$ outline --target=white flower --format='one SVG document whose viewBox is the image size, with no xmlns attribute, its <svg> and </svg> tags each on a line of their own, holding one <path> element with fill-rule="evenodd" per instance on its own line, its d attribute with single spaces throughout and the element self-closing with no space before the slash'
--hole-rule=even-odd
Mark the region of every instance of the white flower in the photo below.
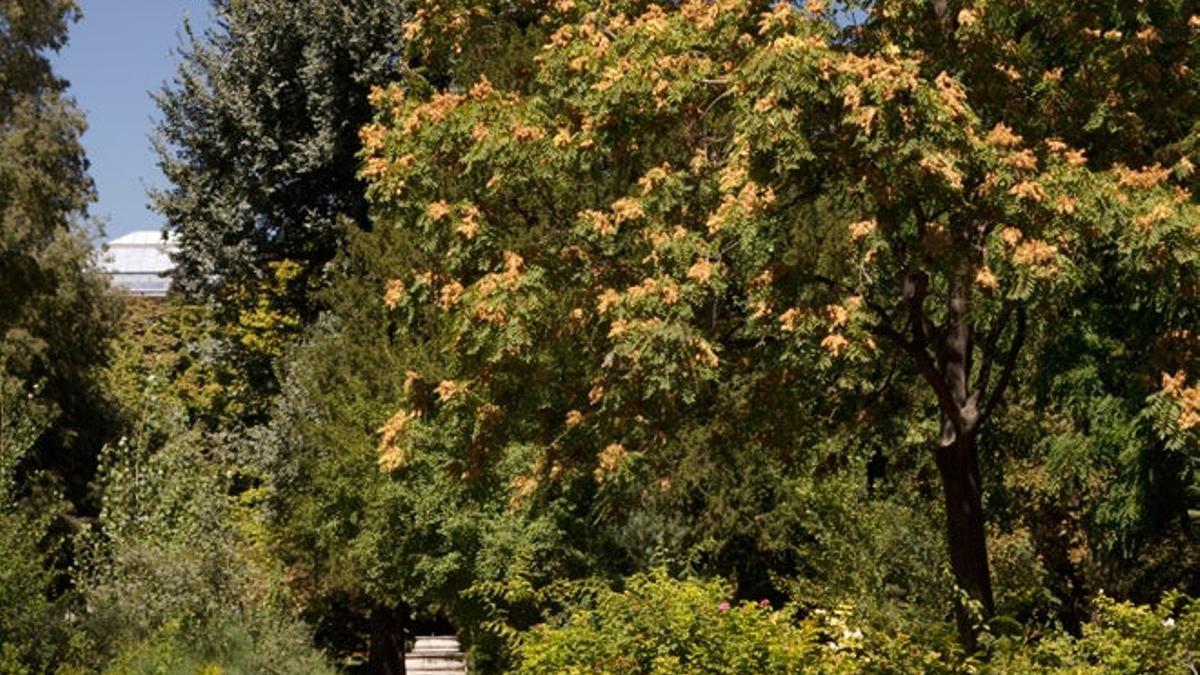
<svg viewBox="0 0 1200 675">
<path fill-rule="evenodd" d="M 1163 626 L 1168 627 L 1166 628 L 1171 628 L 1175 625 L 1175 621 L 1172 617 L 1168 617 L 1162 622 Z"/>
</svg>

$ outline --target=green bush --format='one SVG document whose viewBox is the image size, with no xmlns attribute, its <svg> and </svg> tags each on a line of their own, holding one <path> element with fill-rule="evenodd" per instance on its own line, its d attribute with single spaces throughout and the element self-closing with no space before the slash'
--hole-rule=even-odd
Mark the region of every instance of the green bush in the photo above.
<svg viewBox="0 0 1200 675">
<path fill-rule="evenodd" d="M 722 581 L 679 581 L 668 578 L 662 571 L 630 578 L 624 592 L 603 591 L 594 600 L 594 606 L 571 613 L 561 624 L 536 626 L 521 639 L 516 651 L 516 672 L 525 675 L 568 673 L 748 673 L 789 673 L 812 672 L 814 667 L 828 673 L 851 672 L 853 664 L 839 656 L 839 651 L 862 638 L 861 632 L 838 624 L 839 617 L 816 617 L 796 624 L 787 610 L 777 610 L 764 603 L 730 603 L 730 588 Z"/>
<path fill-rule="evenodd" d="M 525 675 L 560 673 L 641 673 L 663 675 L 678 673 L 738 674 L 743 673 L 991 673 L 997 675 L 1024 675 L 1028 673 L 1096 674 L 1194 673 L 1200 670 L 1200 602 L 1172 594 L 1154 607 L 1117 602 L 1102 596 L 1094 603 L 1093 616 L 1079 639 L 1058 631 L 1027 638 L 984 637 L 985 650 L 965 658 L 952 642 L 922 643 L 905 634 L 863 630 L 857 614 L 846 607 L 831 611 L 817 610 L 798 620 L 790 610 L 777 610 L 764 603 L 730 603 L 730 587 L 722 581 L 673 580 L 661 572 L 630 577 L 623 592 L 603 590 L 558 620 L 537 627 L 517 637 L 515 672 Z"/>
<path fill-rule="evenodd" d="M 310 673 L 327 671 L 303 624 L 296 620 L 282 588 L 279 566 L 269 552 L 263 531 L 265 497 L 219 439 L 190 429 L 177 403 L 161 393 L 162 381 L 150 379 L 135 436 L 104 449 L 97 481 L 102 491 L 101 512 L 94 526 L 78 539 L 83 553 L 74 578 L 82 601 L 79 624 L 82 629 L 74 641 L 75 664 L 92 671 L 125 673 Z"/>
<path fill-rule="evenodd" d="M 52 596 L 54 577 L 49 552 L 53 547 L 52 525 L 64 509 L 57 495 L 41 486 L 38 475 L 20 477 L 19 467 L 52 421 L 53 414 L 37 394 L 36 387 L 29 387 L 0 368 L 0 673 L 31 673 L 47 669 L 66 639 L 66 627 L 61 624 L 61 604 Z"/>
<path fill-rule="evenodd" d="M 124 648 L 103 670 L 110 675 L 175 675 L 179 674 L 212 675 L 316 675 L 334 672 L 309 645 L 307 636 L 296 624 L 268 616 L 251 614 L 243 617 L 225 617 L 214 625 L 206 627 L 205 639 L 199 640 L 176 621 L 168 622 L 151 635 Z"/>
<path fill-rule="evenodd" d="M 1001 639 L 995 646 L 995 654 L 989 667 L 993 673 L 1062 673 L 1108 675 L 1151 673 L 1195 673 L 1200 671 L 1200 602 L 1170 594 L 1156 606 L 1136 605 L 1126 602 L 1117 602 L 1102 595 L 1093 602 L 1094 616 L 1084 627 L 1082 636 L 1077 639 L 1061 634 L 1046 637 L 1034 643 L 1016 643 Z"/>
</svg>

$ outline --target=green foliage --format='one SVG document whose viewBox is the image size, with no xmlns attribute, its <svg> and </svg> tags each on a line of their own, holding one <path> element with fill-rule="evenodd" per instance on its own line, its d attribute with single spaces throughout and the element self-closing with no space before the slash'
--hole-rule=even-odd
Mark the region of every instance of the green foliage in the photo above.
<svg viewBox="0 0 1200 675">
<path fill-rule="evenodd" d="M 969 672 L 979 662 L 964 662 L 948 634 L 937 641 L 920 642 L 900 632 L 877 631 L 864 626 L 854 607 L 842 604 L 835 609 L 811 608 L 801 617 L 793 607 L 774 608 L 767 600 L 737 602 L 727 583 L 720 580 L 672 580 L 661 569 L 627 578 L 621 591 L 606 589 L 580 594 L 564 613 L 516 636 L 516 672 L 521 673 L 931 673 Z"/>
<path fill-rule="evenodd" d="M 661 572 L 630 578 L 623 592 L 604 591 L 594 598 L 594 606 L 573 612 L 559 624 L 544 624 L 523 635 L 517 651 L 515 673 L 526 675 L 561 673 L 745 673 L 853 672 L 850 659 L 842 659 L 837 652 L 843 641 L 849 645 L 862 637 L 847 627 L 844 634 L 834 635 L 831 624 L 817 620 L 794 624 L 789 611 L 753 602 L 735 602 L 729 588 L 720 582 L 674 581 Z"/>
<path fill-rule="evenodd" d="M 659 571 L 629 578 L 621 592 L 604 589 L 579 596 L 566 613 L 516 636 L 517 673 L 914 673 L 1106 673 L 1192 672 L 1200 661 L 1200 603 L 1171 594 L 1155 606 L 1118 603 L 1101 595 L 1095 602 L 1093 619 L 1084 625 L 1081 638 L 1051 630 L 1031 638 L 984 636 L 985 652 L 968 659 L 944 642 L 918 642 L 898 631 L 873 631 L 862 626 L 857 611 L 847 607 L 833 611 L 816 608 L 798 621 L 791 609 L 778 610 L 760 602 L 732 602 L 731 590 L 720 581 L 676 581 Z"/>
<path fill-rule="evenodd" d="M 58 620 L 63 607 L 53 597 L 52 544 L 51 526 L 64 509 L 52 494 L 40 494 L 26 488 L 37 483 L 29 479 L 17 483 L 18 467 L 53 420 L 45 403 L 38 399 L 36 392 L 0 369 L 0 672 L 9 673 L 35 672 L 47 667 L 64 644 L 66 632 Z"/>
<path fill-rule="evenodd" d="M 391 80 L 400 41 L 401 4 L 392 0 L 306 0 L 300 3 L 211 1 L 215 27 L 201 35 L 187 27 L 177 78 L 156 97 L 164 117 L 157 136 L 161 165 L 172 187 L 153 195 L 154 208 L 164 215 L 179 244 L 177 279 L 190 297 L 219 302 L 219 320 L 231 325 L 269 305 L 278 305 L 288 316 L 311 320 L 318 305 L 311 293 L 323 284 L 327 265 L 339 248 L 346 229 L 368 226 L 362 187 L 356 178 L 357 129 L 371 117 L 366 96 L 371 87 Z M 295 266 L 294 279 L 279 297 L 271 296 L 273 267 L 285 262 Z M 270 383 L 271 371 L 256 373 L 255 387 Z"/>
<path fill-rule="evenodd" d="M 82 225 L 91 194 L 79 141 L 83 126 L 44 56 L 61 45 L 75 5 L 51 0 L 0 0 L 0 557 L 0 672 L 323 672 L 297 614 L 343 662 L 378 656 L 416 625 L 450 622 L 479 672 L 1130 672 L 1196 669 L 1197 603 L 1170 594 L 1155 608 L 1136 604 L 1200 583 L 1194 516 L 1200 505 L 1200 365 L 1196 189 L 1198 19 L 1184 2 L 994 0 L 987 3 L 710 1 L 214 0 L 216 28 L 187 36 L 178 79 L 160 93 L 159 151 L 172 187 L 153 198 L 182 245 L 180 280 L 192 303 L 130 303 L 115 342 L 112 306 L 90 260 Z M 50 467 L 78 502 L 92 476 L 89 452 L 110 422 L 126 435 L 102 454 L 99 517 L 76 539 L 75 591 L 62 595 L 56 525 L 68 523 Z M 955 648 L 945 609 L 955 603 L 968 649 Z"/>
<path fill-rule="evenodd" d="M 143 398 L 147 379 L 153 377 L 168 384 L 157 388 L 156 395 L 170 400 L 161 404 L 183 408 L 189 424 L 213 433 L 266 419 L 271 403 L 273 362 L 284 352 L 297 329 L 298 319 L 273 303 L 281 297 L 279 292 L 266 292 L 260 299 L 264 304 L 235 324 L 224 323 L 211 306 L 192 304 L 176 296 L 163 301 L 130 299 L 118 333 L 112 344 L 113 361 L 103 372 L 105 392 L 120 412 L 124 433 L 134 433 L 145 411 Z M 277 289 L 286 286 L 287 278 L 270 282 Z"/>
<path fill-rule="evenodd" d="M 426 354 L 380 432 L 379 465 L 400 483 L 420 457 L 447 457 L 467 480 L 482 479 L 519 457 L 529 468 L 511 482 L 513 502 L 540 515 L 568 501 L 607 526 L 648 523 L 673 549 L 712 554 L 715 571 L 763 570 L 821 578 L 793 560 L 748 554 L 726 567 L 718 551 L 741 533 L 696 537 L 732 511 L 756 515 L 747 528 L 755 542 L 772 507 L 793 497 L 773 488 L 862 469 L 881 454 L 903 478 L 899 503 L 932 487 L 943 489 L 954 581 L 987 616 L 994 608 L 985 542 L 984 497 L 1003 533 L 1034 529 L 1026 556 L 1055 577 L 1035 592 L 1005 600 L 1029 615 L 1076 602 L 1081 555 L 1071 543 L 1058 546 L 1010 491 L 1029 467 L 1082 468 L 1087 476 L 1061 476 L 1099 568 L 1126 563 L 1104 537 L 1147 542 L 1162 533 L 1150 494 L 1170 495 L 1164 514 L 1187 508 L 1188 462 L 1160 474 L 1162 443 L 1140 417 L 1151 388 L 1099 377 L 1093 386 L 1071 379 L 1107 350 L 1153 383 L 1151 350 L 1170 333 L 1195 327 L 1193 296 L 1200 269 L 1186 149 L 1191 130 L 1113 94 L 1129 83 L 1135 100 L 1150 93 L 1125 60 L 1132 49 L 1173 66 L 1159 73 L 1182 117 L 1194 116 L 1195 84 L 1176 65 L 1196 56 L 1190 16 L 1179 3 L 1140 14 L 1117 3 L 1090 4 L 1049 29 L 1055 2 L 949 7 L 902 1 L 870 3 L 852 32 L 824 5 L 757 2 L 503 3 L 433 0 L 416 4 L 410 25 L 412 60 L 430 66 L 373 95 L 378 119 L 363 130 L 363 171 L 376 216 L 367 271 L 389 310 L 397 345 L 424 344 Z M 749 495 L 714 476 L 741 461 L 769 475 L 779 461 L 778 483 L 756 477 Z M 1080 108 L 1141 120 L 1140 124 L 1084 124 Z M 1055 108 L 1053 90 L 1065 69 L 1073 114 Z M 1076 486 L 1100 484 L 1106 474 L 1120 480 L 1113 499 Z M 849 514 L 838 494 L 825 493 L 820 507 Z M 1099 88 L 1075 78 L 1076 69 L 1109 77 Z M 884 418 L 894 425 L 876 437 L 863 426 Z M 1093 23 L 1121 23 L 1095 41 Z M 973 629 L 965 611 L 959 616 L 966 644 Z M 1056 42 L 1020 47 L 1047 31 Z M 804 527 L 783 532 L 804 542 Z"/>
<path fill-rule="evenodd" d="M 1102 595 L 1095 600 L 1095 616 L 1084 626 L 1082 637 L 1076 638 L 1065 635 L 1050 636 L 1032 645 L 1002 640 L 995 647 L 996 653 L 985 672 L 1026 673 L 1124 674 L 1161 672 L 1188 673 L 1200 668 L 1200 602 L 1169 594 L 1156 606 L 1118 603 Z"/>
<path fill-rule="evenodd" d="M 304 675 L 336 672 L 310 649 L 307 635 L 294 623 L 251 613 L 247 615 L 224 617 L 217 626 L 210 627 L 201 640 L 183 630 L 177 622 L 168 623 L 149 636 L 125 648 L 102 670 L 111 675 L 173 675 L 183 673 L 203 675 Z"/>
<path fill-rule="evenodd" d="M 115 672 L 178 672 L 210 665 L 234 672 L 275 673 L 314 672 L 321 661 L 308 644 L 308 636 L 291 615 L 291 605 L 280 589 L 278 566 L 266 550 L 262 493 L 235 485 L 235 480 L 247 478 L 234 456 L 219 440 L 188 429 L 186 411 L 164 392 L 168 385 L 161 377 L 147 379 L 139 424 L 132 436 L 105 450 L 101 467 L 102 508 L 96 527 L 80 540 L 86 556 L 75 577 L 84 605 L 75 651 L 82 664 Z"/>
<path fill-rule="evenodd" d="M 50 470 L 65 483 L 74 504 L 83 505 L 96 454 L 111 423 L 97 384 L 95 369 L 103 364 L 117 309 L 107 291 L 107 283 L 95 266 L 86 210 L 94 195 L 80 138 L 85 126 L 83 115 L 66 95 L 66 83 L 53 73 L 48 53 L 65 45 L 68 24 L 78 16 L 77 4 L 69 0 L 8 0 L 0 5 L 0 290 L 0 369 L 29 382 L 41 382 L 41 397 L 59 413 L 32 451 L 27 465 Z"/>
<path fill-rule="evenodd" d="M 104 362 L 117 308 L 99 271 L 95 267 L 86 210 L 94 195 L 80 138 L 85 126 L 82 114 L 65 94 L 66 83 L 54 74 L 48 54 L 65 45 L 68 25 L 79 16 L 77 4 L 69 0 L 15 0 L 0 2 L 0 670 L 7 672 L 44 672 L 62 656 L 70 628 L 63 620 L 66 604 L 62 596 L 63 526 L 72 510 L 87 512 L 88 484 L 94 472 L 95 455 L 111 425 L 109 409 L 100 392 L 97 370 Z"/>
</svg>

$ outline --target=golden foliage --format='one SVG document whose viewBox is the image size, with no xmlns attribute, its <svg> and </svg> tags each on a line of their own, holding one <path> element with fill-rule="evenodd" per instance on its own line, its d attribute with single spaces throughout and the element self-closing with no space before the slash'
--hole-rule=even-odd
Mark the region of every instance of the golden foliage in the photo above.
<svg viewBox="0 0 1200 675">
<path fill-rule="evenodd" d="M 978 285 L 983 288 L 989 290 L 995 289 L 998 285 L 998 280 L 992 271 L 985 265 L 979 269 L 975 277 L 975 280 Z"/>
<path fill-rule="evenodd" d="M 462 220 L 456 228 L 456 232 L 468 240 L 472 240 L 477 236 L 481 226 L 479 222 L 480 212 L 477 206 L 469 205 L 462 209 Z"/>
<path fill-rule="evenodd" d="M 412 422 L 420 417 L 420 413 L 400 409 L 381 427 L 376 432 L 380 434 L 377 463 L 381 471 L 391 472 L 406 466 L 410 460 L 409 453 L 403 442 L 406 431 Z"/>
<path fill-rule="evenodd" d="M 616 200 L 612 205 L 612 210 L 615 216 L 615 221 L 619 224 L 623 222 L 637 220 L 643 217 L 645 212 L 641 201 L 630 197 L 627 197 Z"/>
<path fill-rule="evenodd" d="M 387 281 L 385 288 L 384 298 L 384 302 L 388 309 L 395 309 L 403 295 L 405 288 L 403 282 L 399 279 L 392 279 Z"/>
<path fill-rule="evenodd" d="M 954 159 L 942 153 L 934 153 L 923 156 L 918 165 L 930 174 L 941 177 L 947 186 L 955 190 L 962 190 L 964 177 L 956 166 Z"/>
<path fill-rule="evenodd" d="M 834 357 L 838 357 L 841 353 L 849 344 L 848 340 L 844 336 L 835 333 L 831 333 L 824 338 L 821 342 L 821 347 L 825 349 Z"/>
<path fill-rule="evenodd" d="M 451 212 L 449 205 L 443 201 L 434 201 L 426 205 L 426 214 L 432 221 L 437 222 L 444 218 L 449 216 Z"/>
<path fill-rule="evenodd" d="M 628 454 L 627 450 L 620 444 L 614 443 L 605 447 L 598 455 L 598 465 L 594 472 L 594 477 L 597 483 L 603 483 L 606 477 L 616 471 L 622 462 Z"/>
<path fill-rule="evenodd" d="M 1114 165 L 1113 170 L 1117 177 L 1119 186 L 1136 189 L 1148 189 L 1156 187 L 1162 183 L 1169 177 L 1170 169 L 1156 163 L 1150 166 L 1135 170 L 1121 165 Z"/>
<path fill-rule="evenodd" d="M 1011 187 L 1008 193 L 1020 199 L 1025 199 L 1037 203 L 1045 202 L 1046 194 L 1042 185 L 1036 181 L 1023 181 Z"/>
<path fill-rule="evenodd" d="M 1179 371 L 1172 375 L 1163 372 L 1161 389 L 1163 393 L 1175 401 L 1180 409 L 1180 413 L 1176 423 L 1180 430 L 1188 430 L 1200 425 L 1200 386 L 1185 387 L 1186 375 L 1183 371 Z"/>
<path fill-rule="evenodd" d="M 455 280 L 443 285 L 440 290 L 438 302 L 441 307 L 445 310 L 449 310 L 455 305 L 461 297 L 464 290 L 462 284 Z"/>
<path fill-rule="evenodd" d="M 687 273 L 687 277 L 695 280 L 702 285 L 707 285 L 712 277 L 714 269 L 714 265 L 706 258 L 701 258 L 694 263 L 689 269 Z"/>
<path fill-rule="evenodd" d="M 468 386 L 465 382 L 450 380 L 442 380 L 437 386 L 435 391 L 439 399 L 443 402 L 450 402 L 464 395 L 468 390 Z"/>
<path fill-rule="evenodd" d="M 1058 253 L 1057 247 L 1043 240 L 1037 239 L 1032 239 L 1018 245 L 1013 253 L 1013 260 L 1016 264 L 1035 266 L 1045 265 L 1054 261 Z"/>
<path fill-rule="evenodd" d="M 849 224 L 848 228 L 850 235 L 852 241 L 857 242 L 867 237 L 875 231 L 877 227 L 877 223 L 875 219 L 868 219 Z"/>
<path fill-rule="evenodd" d="M 780 328 L 785 332 L 795 332 L 798 322 L 802 316 L 801 312 L 798 308 L 792 307 L 782 313 L 779 317 Z"/>
<path fill-rule="evenodd" d="M 1009 246 L 1015 246 L 1022 238 L 1023 234 L 1018 228 L 1007 226 L 1000 230 L 999 235 L 1002 241 Z"/>
</svg>

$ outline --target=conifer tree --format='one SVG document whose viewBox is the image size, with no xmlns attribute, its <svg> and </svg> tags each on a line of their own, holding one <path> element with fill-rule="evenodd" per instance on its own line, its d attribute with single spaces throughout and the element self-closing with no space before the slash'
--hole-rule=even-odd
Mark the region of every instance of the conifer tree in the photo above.
<svg viewBox="0 0 1200 675">
<path fill-rule="evenodd" d="M 176 235 L 180 246 L 178 280 L 193 297 L 223 300 L 232 314 L 252 308 L 256 294 L 240 298 L 229 292 L 272 278 L 272 266 L 289 261 L 299 266 L 301 279 L 285 297 L 291 313 L 311 318 L 315 305 L 307 293 L 324 278 L 325 267 L 339 247 L 345 227 L 367 227 L 362 185 L 356 178 L 357 130 L 371 115 L 365 96 L 371 87 L 391 80 L 400 44 L 401 6 L 393 0 L 275 2 L 271 0 L 236 2 L 213 0 L 214 27 L 200 34 L 187 25 L 178 74 L 156 97 L 164 117 L 156 138 L 162 166 L 171 186 L 154 194 L 154 207 L 166 218 L 168 230 Z"/>
<path fill-rule="evenodd" d="M 176 284 L 189 298 L 211 307 L 209 333 L 220 346 L 224 359 L 244 375 L 229 387 L 237 392 L 231 405 L 241 423 L 261 422 L 276 386 L 275 367 L 279 355 L 320 308 L 315 293 L 327 284 L 330 263 L 349 229 L 369 228 L 362 183 L 356 178 L 359 127 L 371 117 L 366 95 L 370 88 L 393 79 L 401 42 L 402 4 L 394 0 L 306 0 L 300 2 L 212 0 L 213 28 L 201 33 L 186 25 L 178 76 L 156 95 L 163 119 L 154 138 L 169 187 L 152 194 L 152 207 L 162 214 L 178 245 Z"/>
<path fill-rule="evenodd" d="M 85 125 L 83 116 L 66 93 L 68 83 L 53 73 L 48 54 L 66 44 L 68 24 L 79 16 L 76 4 L 68 0 L 10 0 L 0 4 L 0 372 L 21 379 L 27 388 L 36 388 L 58 420 L 38 439 L 30 465 L 50 469 L 68 485 L 73 502 L 81 503 L 109 422 L 95 379 L 96 369 L 102 366 L 115 308 L 107 293 L 107 283 L 95 265 L 86 209 L 95 196 L 80 138 Z"/>
</svg>

